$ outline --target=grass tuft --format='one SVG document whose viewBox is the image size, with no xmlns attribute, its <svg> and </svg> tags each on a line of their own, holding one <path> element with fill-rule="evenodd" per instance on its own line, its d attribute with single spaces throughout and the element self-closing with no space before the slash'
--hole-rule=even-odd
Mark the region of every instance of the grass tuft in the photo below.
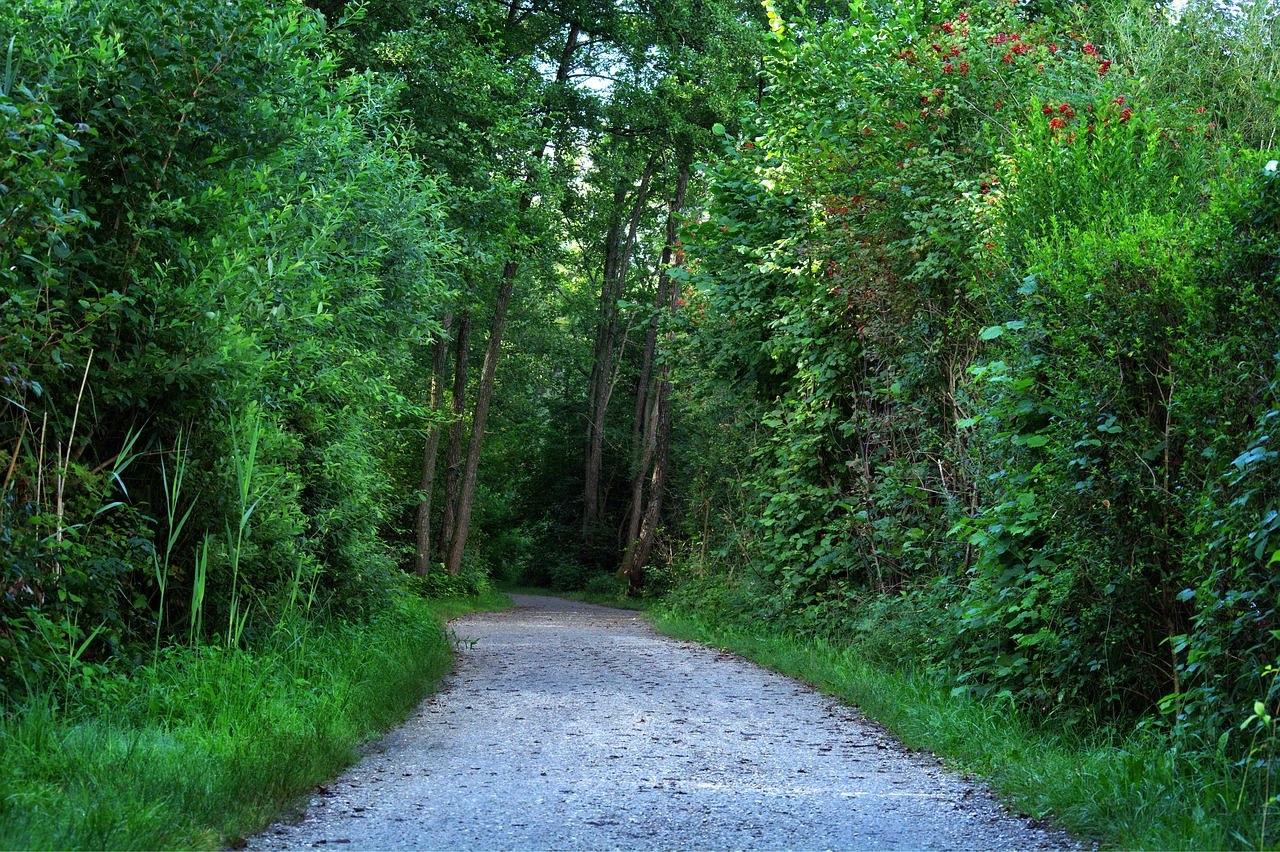
<svg viewBox="0 0 1280 852">
<path fill-rule="evenodd" d="M 217 647 L 162 651 L 154 665 L 138 670 L 131 679 L 106 682 L 70 711 L 46 695 L 0 721 L 0 848 L 71 849 L 211 848 L 262 828 L 310 789 L 357 758 L 357 745 L 403 719 L 447 670 L 452 655 L 442 622 L 468 611 L 505 609 L 511 602 L 504 595 L 492 594 L 479 598 L 433 601 L 400 594 L 387 610 L 367 623 L 315 626 L 300 619 L 282 624 L 268 642 L 251 650 Z"/>
</svg>

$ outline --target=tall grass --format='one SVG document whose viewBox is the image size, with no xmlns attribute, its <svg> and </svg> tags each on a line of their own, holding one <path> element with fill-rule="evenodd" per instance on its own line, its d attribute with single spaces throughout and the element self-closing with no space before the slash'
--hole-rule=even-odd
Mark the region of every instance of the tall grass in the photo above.
<svg viewBox="0 0 1280 852">
<path fill-rule="evenodd" d="M 166 598 L 173 554 L 177 542 L 195 507 L 194 501 L 189 502 L 185 510 L 181 508 L 184 484 L 188 471 L 187 431 L 180 427 L 175 443 L 172 466 L 166 464 L 162 458 L 160 467 L 167 524 L 163 554 L 157 548 L 152 549 L 153 566 L 159 591 L 159 606 L 156 625 L 154 650 L 158 653 L 164 621 L 167 613 Z M 203 599 L 203 577 L 199 597 Z"/>
<path fill-rule="evenodd" d="M 1188 758 L 1176 743 L 1155 732 L 1069 729 L 1047 725 L 1014 711 L 1006 704 L 951 694 L 953 684 L 938 674 L 904 665 L 898 668 L 871 665 L 857 648 L 775 634 L 760 625 L 749 627 L 708 616 L 694 609 L 665 607 L 657 611 L 657 627 L 669 635 L 715 645 L 806 681 L 854 706 L 895 733 L 908 747 L 929 749 L 963 769 L 985 776 L 1019 811 L 1045 819 L 1081 838 L 1125 849 L 1205 849 L 1264 848 L 1275 843 L 1274 832 L 1264 838 L 1265 790 L 1241 777 L 1227 758 Z"/>
<path fill-rule="evenodd" d="M 249 614 L 249 606 L 242 600 L 240 586 L 240 565 L 252 516 L 270 489 L 263 490 L 258 483 L 257 456 L 263 429 L 260 413 L 255 403 L 250 405 L 233 417 L 229 432 L 232 439 L 231 461 L 236 482 L 237 524 L 234 534 L 228 521 L 226 536 L 231 568 L 230 604 L 226 639 L 227 647 L 239 647 Z"/>
<path fill-rule="evenodd" d="M 253 649 L 219 646 L 161 649 L 155 663 L 129 676 L 98 680 L 71 712 L 47 696 L 0 721 L 0 848 L 126 849 L 131 848 L 213 848 L 262 827 L 291 801 L 353 760 L 358 743 L 402 718 L 429 691 L 450 663 L 450 646 L 442 627 L 443 617 L 478 609 L 500 609 L 510 604 L 503 595 L 435 603 L 403 593 L 386 611 L 366 623 L 317 625 L 299 616 L 281 621 L 270 638 Z"/>
</svg>

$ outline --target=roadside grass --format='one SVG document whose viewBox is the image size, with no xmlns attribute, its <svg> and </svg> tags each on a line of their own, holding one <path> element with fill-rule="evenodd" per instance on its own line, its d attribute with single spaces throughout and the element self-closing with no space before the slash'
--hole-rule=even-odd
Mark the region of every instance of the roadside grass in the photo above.
<svg viewBox="0 0 1280 852">
<path fill-rule="evenodd" d="M 154 664 L 139 669 L 129 678 L 103 679 L 82 689 L 77 705 L 65 706 L 46 695 L 0 721 L 0 849 L 113 849 L 218 848 L 264 827 L 315 785 L 331 777 L 357 757 L 359 744 L 404 718 L 447 670 L 452 656 L 443 621 L 466 612 L 510 607 L 505 595 L 494 593 L 477 598 L 426 600 L 403 593 L 369 622 L 316 625 L 285 622 L 250 651 L 207 647 L 161 651 Z"/>
<path fill-rule="evenodd" d="M 895 670 L 873 666 L 861 659 L 857 649 L 744 629 L 741 625 L 718 623 L 685 609 L 655 608 L 657 627 L 666 634 L 730 650 L 777 671 L 802 679 L 857 708 L 898 736 L 907 747 L 931 750 L 962 770 L 985 777 L 1019 811 L 1069 831 L 1075 838 L 1123 849 L 1218 849 L 1263 848 L 1275 842 L 1274 835 L 1264 838 L 1266 791 L 1242 785 L 1227 760 L 1188 759 L 1173 742 L 1153 732 L 1119 733 L 1101 730 L 1088 734 L 1037 723 L 1007 706 L 950 693 L 952 684 L 934 674 L 903 667 Z"/>
</svg>

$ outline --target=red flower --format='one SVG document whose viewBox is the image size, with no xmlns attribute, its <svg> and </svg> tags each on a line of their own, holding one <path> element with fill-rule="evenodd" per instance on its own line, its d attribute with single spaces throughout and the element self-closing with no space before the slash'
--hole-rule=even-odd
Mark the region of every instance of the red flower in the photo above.
<svg viewBox="0 0 1280 852">
<path fill-rule="evenodd" d="M 949 22 L 944 22 L 941 27 L 943 31 L 949 34 L 953 32 L 954 28 L 953 24 Z"/>
<path fill-rule="evenodd" d="M 1052 106 L 1046 105 L 1041 110 L 1042 114 L 1048 115 L 1052 114 L 1054 110 Z"/>
<path fill-rule="evenodd" d="M 1121 123 L 1127 122 L 1131 117 L 1132 112 L 1130 108 L 1126 107 L 1123 110 L 1119 119 Z"/>
<path fill-rule="evenodd" d="M 1057 53 L 1058 47 L 1056 43 L 1050 43 L 1048 46 L 1048 50 L 1051 55 Z"/>
<path fill-rule="evenodd" d="M 1006 64 L 1011 64 L 1012 60 L 1012 53 L 1005 53 L 1002 58 L 1002 61 Z"/>
<path fill-rule="evenodd" d="M 906 129 L 907 125 L 900 121 L 895 121 L 893 124 L 894 127 L 898 129 Z"/>
<path fill-rule="evenodd" d="M 1125 102 L 1125 96 L 1119 96 L 1112 101 L 1117 105 L 1123 106 Z"/>
<path fill-rule="evenodd" d="M 994 103 L 994 110 L 1000 110 L 1003 105 L 1002 101 L 996 100 Z"/>
<path fill-rule="evenodd" d="M 950 74 L 953 70 L 953 66 L 949 63 L 944 63 L 942 67 L 943 73 Z"/>
<path fill-rule="evenodd" d="M 967 22 L 969 15 L 966 11 L 962 11 L 958 16 L 958 20 L 962 23 Z"/>
<path fill-rule="evenodd" d="M 1051 129 L 1058 129 L 1062 128 L 1066 126 L 1066 122 L 1062 119 L 1058 117 L 1053 117 L 1050 122 L 1049 125 Z"/>
<path fill-rule="evenodd" d="M 1196 108 L 1196 113 L 1198 114 L 1202 114 L 1207 111 L 1207 108 L 1203 106 Z"/>
<path fill-rule="evenodd" d="M 941 53 L 942 51 L 940 44 L 936 43 L 932 43 L 931 48 L 936 52 Z"/>
<path fill-rule="evenodd" d="M 1064 103 L 1059 107 L 1058 111 L 1068 119 L 1075 117 L 1075 113 L 1069 104 Z"/>
<path fill-rule="evenodd" d="M 968 61 L 962 61 L 959 65 L 959 72 L 963 75 L 968 75 L 970 68 Z"/>
<path fill-rule="evenodd" d="M 1098 74 L 1101 76 L 1105 76 L 1112 64 L 1112 60 L 1104 60 L 1100 65 L 1098 69 Z"/>
<path fill-rule="evenodd" d="M 1084 52 L 1089 55 L 1094 56 L 1098 56 L 1098 52 L 1095 46 L 1091 43 L 1086 43 L 1083 47 Z"/>
<path fill-rule="evenodd" d="M 948 55 L 951 57 L 958 57 L 963 49 L 956 45 L 953 45 L 950 50 Z"/>
</svg>

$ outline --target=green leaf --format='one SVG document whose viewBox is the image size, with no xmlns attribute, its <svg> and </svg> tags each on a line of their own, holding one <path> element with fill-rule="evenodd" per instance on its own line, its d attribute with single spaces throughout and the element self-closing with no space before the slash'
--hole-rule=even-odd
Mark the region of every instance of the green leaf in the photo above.
<svg viewBox="0 0 1280 852">
<path fill-rule="evenodd" d="M 992 340 L 1002 335 L 1005 331 L 1004 326 L 999 325 L 987 327 L 982 329 L 980 333 L 980 338 L 983 340 Z"/>
</svg>

